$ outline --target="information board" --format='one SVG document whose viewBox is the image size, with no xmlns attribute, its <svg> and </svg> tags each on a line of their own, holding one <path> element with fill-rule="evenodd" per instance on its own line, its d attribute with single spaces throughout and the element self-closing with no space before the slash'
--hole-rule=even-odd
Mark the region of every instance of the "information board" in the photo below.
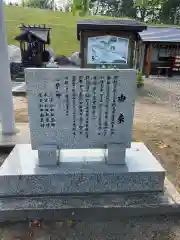
<svg viewBox="0 0 180 240">
<path fill-rule="evenodd" d="M 105 35 L 106 36 L 102 36 L 90 37 L 88 39 L 87 62 L 89 64 L 104 65 L 104 68 L 106 68 L 106 65 L 121 64 L 127 64 L 128 60 L 129 39 L 120 37 Z"/>
<path fill-rule="evenodd" d="M 28 100 L 29 118 L 31 137 L 31 141 L 32 147 L 36 149 L 38 146 L 55 144 L 60 148 L 85 148 L 92 147 L 97 148 L 109 143 L 123 143 L 127 146 L 131 141 L 131 136 L 136 86 L 136 70 L 131 69 L 125 70 L 113 70 L 107 69 L 103 70 L 91 69 L 71 69 L 26 69 L 26 79 Z"/>
</svg>

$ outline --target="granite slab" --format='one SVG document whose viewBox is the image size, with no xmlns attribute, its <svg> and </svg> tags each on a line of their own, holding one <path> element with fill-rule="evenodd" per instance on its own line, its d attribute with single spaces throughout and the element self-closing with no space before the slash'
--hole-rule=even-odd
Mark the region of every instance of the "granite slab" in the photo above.
<svg viewBox="0 0 180 240">
<path fill-rule="evenodd" d="M 0 148 L 1 152 L 3 152 L 8 148 L 12 148 L 17 144 L 22 144 L 27 143 L 25 144 L 30 144 L 30 137 L 29 124 L 27 123 L 16 123 L 16 125 L 17 133 L 12 135 L 3 134 L 1 130 L 0 133 Z M 0 131 L 1 129 L 1 121 L 0 123 Z"/>
<path fill-rule="evenodd" d="M 106 165 L 106 154 L 105 150 L 99 149 L 92 150 L 88 149 L 80 150 L 62 150 L 59 155 L 60 157 L 59 166 L 38 167 L 38 154 L 37 150 L 32 150 L 30 144 L 23 144 L 17 145 L 6 159 L 0 169 L 0 197 L 11 196 L 35 196 L 77 194 L 121 193 L 124 192 L 149 192 L 164 191 L 164 186 L 165 170 L 150 152 L 143 143 L 132 143 L 131 148 L 126 150 L 126 165 Z"/>
<path fill-rule="evenodd" d="M 110 145 L 115 143 L 124 145 L 126 147 L 130 146 L 132 138 L 132 129 L 136 91 L 137 70 L 133 69 L 100 69 L 56 68 L 52 69 L 44 68 L 29 68 L 25 70 L 25 74 L 28 102 L 28 108 L 29 122 L 31 134 L 31 144 L 33 149 L 38 150 L 40 146 L 55 145 L 62 149 L 73 149 L 102 148 L 106 145 Z"/>
<path fill-rule="evenodd" d="M 33 220 L 54 220 L 58 221 L 73 220 L 86 222 L 91 221 L 112 221 L 126 218 L 141 217 L 145 217 L 156 216 L 156 220 L 158 216 L 163 216 L 180 215 L 180 195 L 170 181 L 166 178 L 165 185 L 165 189 L 164 193 L 125 193 L 110 195 L 104 195 L 100 194 L 96 195 L 66 196 L 54 196 L 32 197 L 12 197 L 0 198 L 0 222 L 11 221 L 11 222 Z"/>
</svg>

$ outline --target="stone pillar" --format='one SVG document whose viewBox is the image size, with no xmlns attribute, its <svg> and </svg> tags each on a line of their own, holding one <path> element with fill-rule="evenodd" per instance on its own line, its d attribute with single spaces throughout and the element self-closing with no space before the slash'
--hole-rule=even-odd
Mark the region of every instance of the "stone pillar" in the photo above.
<svg viewBox="0 0 180 240">
<path fill-rule="evenodd" d="M 57 146 L 55 145 L 45 145 L 38 148 L 38 158 L 39 156 L 38 163 L 39 167 L 40 167 L 57 166 L 59 163 L 59 156 L 57 156 Z"/>
<path fill-rule="evenodd" d="M 6 36 L 6 30 L 4 16 L 3 2 L 4 1 L 0 0 L 0 110 L 1 114 L 2 132 L 5 134 L 11 134 L 15 133 L 15 121 L 13 105 L 12 90 L 12 85 L 11 80 L 9 63 L 8 56 L 8 48 Z"/>
<path fill-rule="evenodd" d="M 106 161 L 107 164 L 110 165 L 124 165 L 126 164 L 125 157 L 126 151 L 126 147 L 124 146 L 119 145 L 121 144 L 109 144 L 108 147 L 108 157 Z"/>
</svg>

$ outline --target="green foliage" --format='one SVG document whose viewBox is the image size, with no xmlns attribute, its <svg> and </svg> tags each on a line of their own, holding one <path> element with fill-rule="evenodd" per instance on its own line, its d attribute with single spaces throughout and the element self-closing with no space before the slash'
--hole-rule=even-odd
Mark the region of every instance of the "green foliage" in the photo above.
<svg viewBox="0 0 180 240">
<path fill-rule="evenodd" d="M 101 15 L 115 17 L 125 17 L 130 18 L 137 19 L 141 21 L 149 23 L 162 24 L 162 23 L 169 24 L 180 24 L 180 0 L 68 0 L 72 3 L 71 8 L 74 17 L 77 12 L 79 16 L 85 16 L 90 10 L 93 14 L 97 15 Z M 39 8 L 47 8 L 52 9 L 55 4 L 55 0 L 22 0 L 27 1 L 28 5 Z"/>
<path fill-rule="evenodd" d="M 144 86 L 144 81 L 143 76 L 141 71 L 138 71 L 137 80 L 137 87 L 140 88 Z"/>
<path fill-rule="evenodd" d="M 164 23 L 177 24 L 179 22 L 180 24 L 180 1 L 178 0 L 166 0 L 162 6 L 161 12 L 160 14 L 160 18 Z"/>
<path fill-rule="evenodd" d="M 134 5 L 134 0 L 122 0 L 121 5 L 121 11 L 123 15 L 124 16 L 129 17 L 136 18 L 136 9 Z"/>
<path fill-rule="evenodd" d="M 162 24 L 162 23 L 169 24 L 180 24 L 180 0 L 68 0 L 72 3 L 71 8 L 74 17 L 77 12 L 79 16 L 85 16 L 90 10 L 96 15 L 101 15 L 115 17 L 125 17 L 130 18 L 137 19 L 141 21 L 149 23 Z M 28 2 L 28 6 L 31 6 L 39 8 L 47 8 L 51 9 L 54 4 L 55 0 L 22 0 Z"/>
<path fill-rule="evenodd" d="M 135 4 L 137 11 L 137 16 L 143 21 L 146 19 L 147 22 L 152 22 L 157 23 L 157 22 L 161 23 L 170 24 L 175 24 L 180 23 L 180 0 L 136 0 L 136 4 Z"/>
<path fill-rule="evenodd" d="M 79 16 L 84 16 L 88 13 L 89 9 L 89 1 L 87 0 L 73 0 L 72 11 L 72 12 L 75 17 L 76 12 L 79 12 Z"/>
<path fill-rule="evenodd" d="M 169 24 L 173 24 L 180 23 L 180 0 L 124 0 L 96 0 L 97 5 L 96 9 L 95 14 L 99 14 L 106 15 L 114 17 L 125 17 L 136 18 L 142 21 L 153 23 L 161 23 L 163 22 Z M 72 9 L 74 16 L 77 10 L 81 16 L 85 15 L 88 11 L 94 4 L 95 0 L 73 0 L 73 7 Z"/>
<path fill-rule="evenodd" d="M 42 8 L 51 8 L 49 7 L 50 5 L 50 1 L 48 0 L 27 0 L 25 1 L 26 5 L 28 5 L 29 7 Z"/>
<path fill-rule="evenodd" d="M 144 7 L 148 7 L 149 5 L 149 7 L 158 6 L 161 4 L 162 4 L 167 0 L 137 0 L 135 3 L 136 6 Z"/>
<path fill-rule="evenodd" d="M 136 11 L 137 9 L 136 15 L 137 13 L 136 17 L 140 19 L 142 21 L 149 21 L 151 22 L 153 17 L 153 20 L 157 21 L 157 16 L 155 15 L 159 15 L 160 10 L 161 6 L 165 0 L 137 0 L 135 3 Z"/>
</svg>

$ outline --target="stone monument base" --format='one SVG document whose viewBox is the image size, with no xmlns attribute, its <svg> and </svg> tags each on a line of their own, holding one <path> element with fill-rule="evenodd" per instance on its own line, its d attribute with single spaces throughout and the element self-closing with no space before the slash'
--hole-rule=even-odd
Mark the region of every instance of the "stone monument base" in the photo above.
<svg viewBox="0 0 180 240">
<path fill-rule="evenodd" d="M 96 221 L 110 221 L 118 219 L 141 216 L 180 214 L 180 196 L 173 185 L 166 178 L 164 182 L 165 171 L 144 145 L 141 143 L 132 143 L 131 149 L 128 149 L 126 155 L 126 166 L 110 166 L 105 164 L 104 151 L 100 150 L 85 150 L 61 151 L 61 162 L 59 167 L 40 167 L 37 165 L 38 157 L 37 151 L 33 151 L 30 145 L 26 144 L 22 145 L 17 145 L 5 161 L 0 170 L 0 222 L 10 221 L 49 220 L 63 221 L 68 220 L 87 221 L 91 220 Z M 102 177 L 108 181 L 103 183 Z M 129 180 L 131 185 L 127 184 Z"/>
<path fill-rule="evenodd" d="M 164 186 L 165 171 L 143 143 L 132 143 L 131 148 L 126 150 L 126 165 L 106 165 L 106 158 L 103 150 L 67 150 L 61 151 L 60 158 L 61 161 L 59 166 L 38 167 L 38 154 L 36 150 L 32 150 L 29 144 L 16 145 L 1 167 L 0 170 L 0 197 L 15 196 L 15 197 L 30 196 L 52 196 L 56 195 L 99 194 L 105 194 L 137 192 L 163 192 Z"/>
<path fill-rule="evenodd" d="M 100 194 L 96 196 L 92 195 L 84 196 L 54 196 L 32 197 L 12 197 L 0 198 L 0 222 L 9 222 L 36 220 L 62 221 L 73 220 L 86 222 L 91 221 L 97 222 L 100 221 L 112 221 L 121 220 L 125 218 L 140 217 L 146 217 L 162 215 L 169 216 L 180 214 L 180 196 L 173 185 L 166 179 L 165 184 L 165 192 L 163 193 L 125 193 L 110 195 L 102 195 Z"/>
</svg>

